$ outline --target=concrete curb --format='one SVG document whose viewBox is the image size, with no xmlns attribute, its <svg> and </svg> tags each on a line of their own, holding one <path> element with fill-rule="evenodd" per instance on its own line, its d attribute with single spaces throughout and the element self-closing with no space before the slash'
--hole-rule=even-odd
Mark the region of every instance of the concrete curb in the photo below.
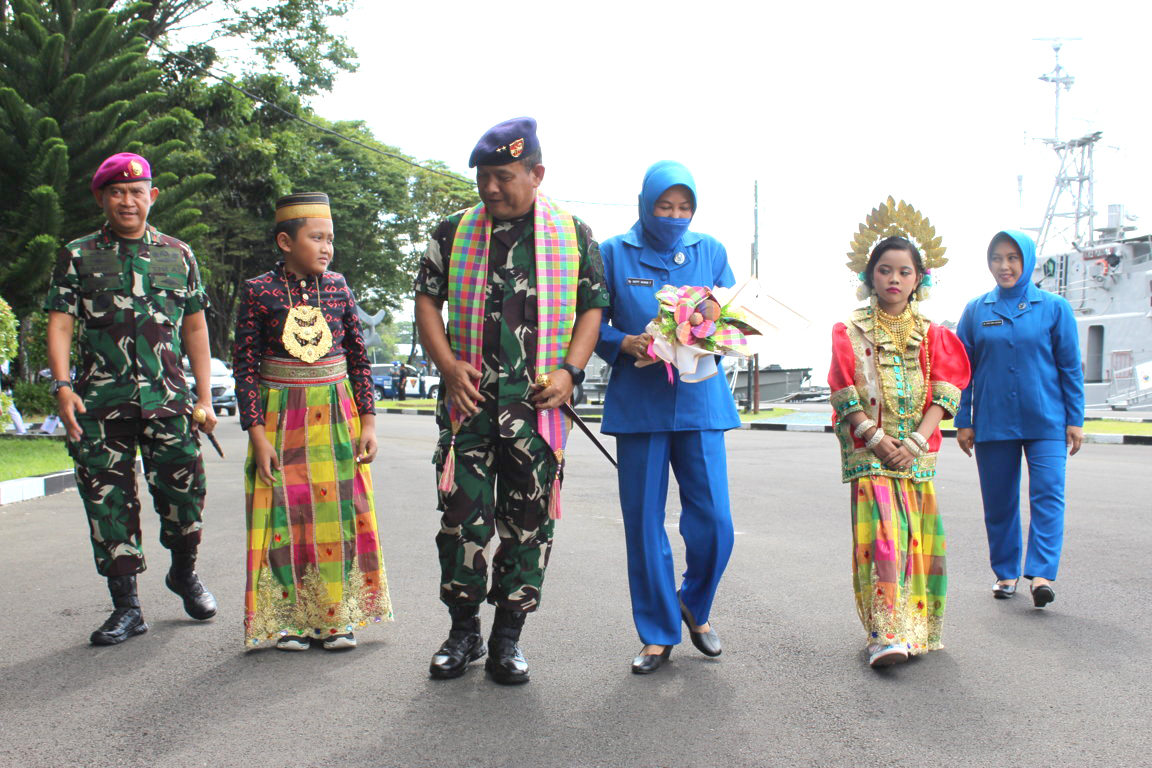
<svg viewBox="0 0 1152 768">
<path fill-rule="evenodd" d="M 62 471 L 55 473 L 35 477 L 21 478 L 0 482 L 0 506 L 58 493 L 75 487 L 74 471 Z"/>
<path fill-rule="evenodd" d="M 0 482 L 0 507 L 6 506 L 13 503 L 30 500 L 41 497 L 75 489 L 76 485 L 74 470 L 66 470 L 37 477 L 19 478 Z M 136 465 L 136 472 L 143 475 L 143 467 L 142 460 L 137 456 Z"/>
<path fill-rule="evenodd" d="M 743 430 L 830 433 L 834 431 L 832 426 L 827 424 L 788 424 L 769 422 L 742 422 L 739 428 Z M 1084 438 L 1085 443 L 1138 445 L 1152 445 L 1152 435 L 1088 434 Z M 410 408 L 381 408 L 376 413 L 434 416 L 434 410 Z M 584 422 L 597 423 L 601 421 L 601 414 L 580 414 Z M 941 434 L 945 437 L 955 437 L 956 429 L 944 429 Z"/>
<path fill-rule="evenodd" d="M 0 507 L 15 503 L 58 493 L 75 488 L 74 472 L 69 470 L 37 477 L 23 478 L 0 482 Z M 755 422 L 742 422 L 739 428 L 745 430 L 820 433 L 833 433 L 833 426 L 814 424 L 790 424 Z M 1084 435 L 1084 443 L 1152 446 L 1152 435 L 1089 434 Z M 414 408 L 379 408 L 376 413 L 434 416 L 434 411 Z M 582 416 L 586 422 L 596 423 L 601 420 L 599 415 Z M 956 429 L 941 430 L 944 437 L 955 437 Z M 137 459 L 137 471 L 143 473 L 142 462 Z"/>
</svg>

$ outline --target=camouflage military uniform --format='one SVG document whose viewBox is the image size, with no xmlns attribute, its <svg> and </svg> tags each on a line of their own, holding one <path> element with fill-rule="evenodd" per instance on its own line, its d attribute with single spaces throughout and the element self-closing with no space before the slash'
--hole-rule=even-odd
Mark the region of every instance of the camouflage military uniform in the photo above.
<svg viewBox="0 0 1152 768">
<path fill-rule="evenodd" d="M 451 492 L 438 494 L 442 521 L 437 541 L 442 571 L 441 600 L 451 607 L 477 605 L 486 599 L 498 607 L 528 612 L 537 608 L 555 526 L 547 512 L 548 494 L 557 469 L 555 456 L 537 430 L 537 413 L 531 401 L 537 337 L 534 240 L 531 213 L 519 220 L 496 223 L 489 247 L 489 283 L 486 290 L 480 391 L 484 398 L 479 413 L 464 422 L 455 440 L 455 485 Z M 448 300 L 448 260 L 460 213 L 440 223 L 421 262 L 414 290 L 442 301 Z M 577 313 L 609 305 L 598 246 L 586 224 L 575 219 L 580 256 Z M 452 436 L 443 387 L 436 407 L 440 436 L 434 460 L 438 477 Z M 495 529 L 502 541 L 494 556 L 492 586 L 487 589 L 487 564 L 484 550 Z"/>
<path fill-rule="evenodd" d="M 194 551 L 199 541 L 205 482 L 202 462 L 189 417 L 194 401 L 182 371 L 181 324 L 185 315 L 203 311 L 208 305 L 193 254 L 186 244 L 150 228 L 141 240 L 121 240 L 107 227 L 70 243 L 60 251 L 44 310 L 70 314 L 78 320 L 80 360 L 74 390 L 83 400 L 87 413 L 75 415 L 84 435 L 68 445 L 75 463 L 78 487 L 89 518 L 96 565 L 102 576 L 121 576 L 144 571 L 134 463 L 139 446 L 156 511 L 161 517 L 161 544 L 173 551 Z"/>
</svg>

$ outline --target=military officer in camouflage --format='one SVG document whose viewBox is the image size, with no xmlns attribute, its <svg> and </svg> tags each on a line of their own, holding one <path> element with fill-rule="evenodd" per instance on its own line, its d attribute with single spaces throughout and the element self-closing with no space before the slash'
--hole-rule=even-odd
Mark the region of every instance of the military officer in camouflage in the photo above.
<svg viewBox="0 0 1152 768">
<path fill-rule="evenodd" d="M 422 259 L 415 283 L 416 320 L 425 351 L 443 374 L 436 417 L 441 432 L 435 456 L 439 488 L 440 531 L 436 539 L 441 567 L 440 599 L 448 606 L 452 624 L 448 638 L 433 657 L 429 673 L 436 679 L 462 676 L 468 663 L 490 653 L 485 667 L 496 683 L 527 683 L 530 670 L 517 644 L 526 614 L 537 609 L 555 524 L 548 509 L 558 503 L 562 449 L 545 438 L 547 417 L 562 403 L 569 400 L 597 341 L 601 309 L 609 303 L 598 246 L 586 224 L 556 207 L 537 189 L 545 173 L 533 119 L 520 118 L 496 126 L 484 134 L 471 155 L 482 205 L 452 215 L 438 226 Z M 566 270 L 571 277 L 563 314 L 546 294 L 550 276 Z M 479 606 L 485 599 L 497 607 L 487 650 L 480 632 Z M 556 337 L 555 367 L 537 367 L 541 340 L 550 333 Z M 501 540 L 493 558 L 490 588 L 485 548 L 495 531 Z M 572 321 L 558 332 L 545 324 L 545 317 L 564 314 Z M 569 233 L 563 246 L 540 236 L 560 231 Z M 450 310 L 447 332 L 440 312 L 446 301 Z"/>
<path fill-rule="evenodd" d="M 165 585 L 182 598 L 185 612 L 201 621 L 216 614 L 216 602 L 194 572 L 205 490 L 205 477 L 191 413 L 202 408 L 206 419 L 199 428 L 210 433 L 217 422 L 211 406 L 208 333 L 204 315 L 207 302 L 194 256 L 186 243 L 162 234 L 146 223 L 149 210 L 157 196 L 148 162 L 141 156 L 122 152 L 107 159 L 95 173 L 90 187 L 107 220 L 101 230 L 72 241 L 60 251 L 44 308 L 48 313 L 47 346 L 59 414 L 66 428 L 69 452 L 75 463 L 77 485 L 87 513 L 97 571 L 107 579 L 115 611 L 89 638 L 94 645 L 112 645 L 147 631 L 136 590 L 136 574 L 145 570 L 134 462 L 139 448 L 156 511 L 161 517 L 161 542 L 173 555 Z M 70 380 L 70 351 L 75 327 L 80 333 L 76 381 Z M 186 353 L 197 383 L 194 400 L 182 372 L 181 357 Z"/>
</svg>

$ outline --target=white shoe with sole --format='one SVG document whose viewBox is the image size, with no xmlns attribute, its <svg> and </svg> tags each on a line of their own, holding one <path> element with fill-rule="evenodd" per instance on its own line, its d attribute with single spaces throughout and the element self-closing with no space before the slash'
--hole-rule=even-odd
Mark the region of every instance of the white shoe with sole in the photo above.
<svg viewBox="0 0 1152 768">
<path fill-rule="evenodd" d="M 324 640 L 323 646 L 325 650 L 340 650 L 356 648 L 357 642 L 352 633 L 331 636 Z"/>
<path fill-rule="evenodd" d="M 276 649 L 284 651 L 305 651 L 310 649 L 310 643 L 308 638 L 302 636 L 286 635 L 280 638 L 276 644 Z"/>
<path fill-rule="evenodd" d="M 909 657 L 907 650 L 903 646 L 893 645 L 882 646 L 870 653 L 869 660 L 869 665 L 874 668 L 877 668 L 889 666 L 907 661 Z"/>
</svg>

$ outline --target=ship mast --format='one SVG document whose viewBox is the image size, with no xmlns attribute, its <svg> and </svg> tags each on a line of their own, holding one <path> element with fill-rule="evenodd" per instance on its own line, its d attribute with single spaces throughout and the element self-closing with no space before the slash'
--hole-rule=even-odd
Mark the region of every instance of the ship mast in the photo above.
<svg viewBox="0 0 1152 768">
<path fill-rule="evenodd" d="M 1061 89 L 1068 92 L 1075 81 L 1059 61 L 1060 50 L 1065 42 L 1081 38 L 1035 38 L 1050 43 L 1056 59 L 1053 71 L 1039 76 L 1040 81 L 1053 84 L 1055 97 L 1054 138 L 1041 140 L 1055 151 L 1059 159 L 1059 165 L 1042 223 L 1038 229 L 1037 250 L 1041 254 L 1050 240 L 1062 235 L 1075 249 L 1094 243 L 1094 146 L 1102 136 L 1102 132 L 1094 132 L 1075 139 L 1063 140 L 1059 139 L 1060 99 Z M 1065 286 L 1064 270 L 1058 269 L 1057 288 L 1061 293 Z"/>
</svg>

